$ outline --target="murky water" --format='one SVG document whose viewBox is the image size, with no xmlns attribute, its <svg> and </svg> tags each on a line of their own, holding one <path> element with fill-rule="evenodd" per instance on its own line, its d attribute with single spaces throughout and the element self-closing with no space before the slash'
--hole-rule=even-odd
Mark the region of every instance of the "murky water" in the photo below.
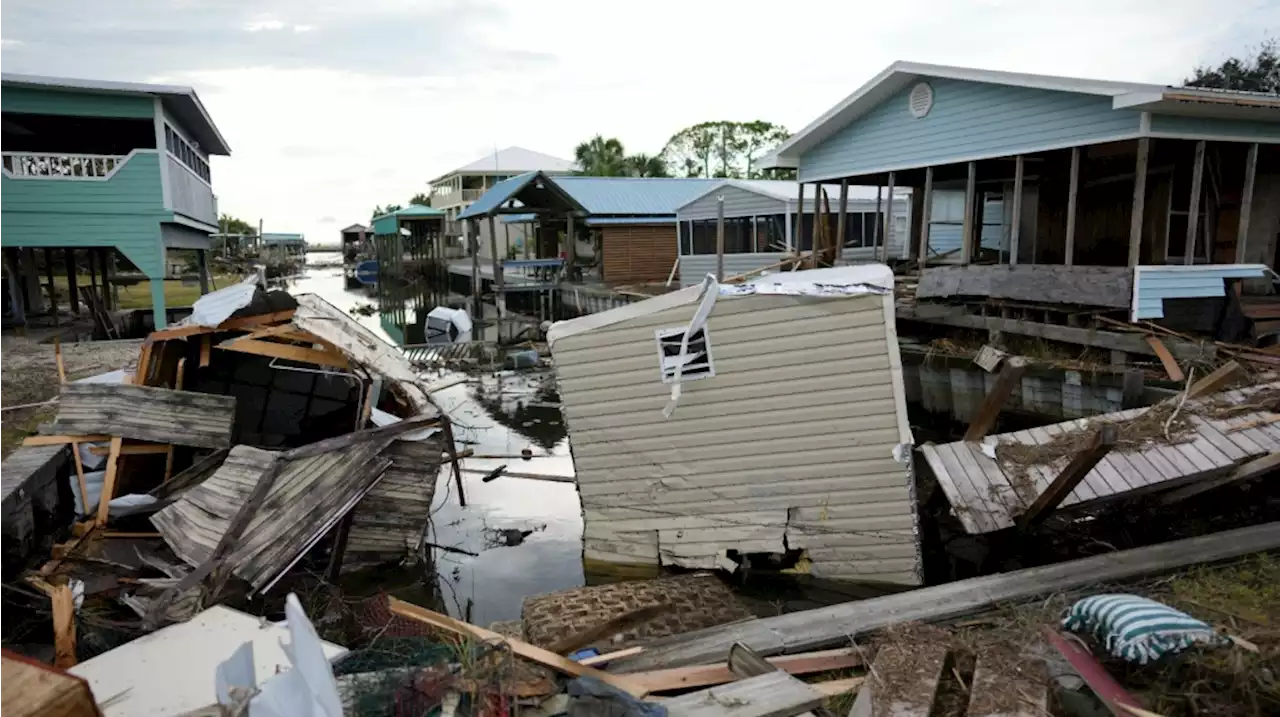
<svg viewBox="0 0 1280 717">
<path fill-rule="evenodd" d="M 558 408 L 547 405 L 559 403 L 550 370 L 489 373 L 435 394 L 433 400 L 455 420 L 457 439 L 473 450 L 476 457 L 462 461 L 466 508 L 461 507 L 450 470 L 442 469 L 436 490 L 430 539 L 433 543 L 475 553 L 477 557 L 436 549 L 435 554 L 441 596 L 451 613 L 462 617 L 471 601 L 471 621 L 483 625 L 493 621 L 519 618 L 523 597 L 583 585 L 584 579 L 581 557 L 583 523 L 575 485 L 503 476 L 484 484 L 483 475 L 506 463 L 510 472 L 570 476 L 573 470 L 565 431 Z M 315 293 L 346 312 L 375 299 L 361 290 L 345 290 L 341 267 L 308 268 L 302 276 L 287 280 L 287 289 L 294 294 Z M 500 530 L 532 531 L 516 546 L 497 545 Z M 352 317 L 390 343 L 378 316 Z M 330 253 L 309 253 L 308 262 L 327 263 L 334 258 Z M 526 447 L 535 455 L 528 461 L 519 456 Z"/>
</svg>

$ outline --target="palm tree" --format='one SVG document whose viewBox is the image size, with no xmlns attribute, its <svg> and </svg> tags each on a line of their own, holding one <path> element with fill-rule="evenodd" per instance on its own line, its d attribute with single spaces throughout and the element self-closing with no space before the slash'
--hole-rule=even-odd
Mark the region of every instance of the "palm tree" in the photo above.
<svg viewBox="0 0 1280 717">
<path fill-rule="evenodd" d="M 670 176 L 667 170 L 666 163 L 660 156 L 643 154 L 627 156 L 625 160 L 629 171 L 628 175 L 636 177 L 666 177 Z"/>
<path fill-rule="evenodd" d="M 599 134 L 591 139 L 578 145 L 575 150 L 575 158 L 582 174 L 592 176 L 626 176 L 627 170 L 625 151 L 621 142 L 615 138 L 606 139 Z"/>
<path fill-rule="evenodd" d="M 424 193 L 417 193 L 409 201 L 409 205 L 415 205 L 430 206 L 430 197 Z"/>
</svg>

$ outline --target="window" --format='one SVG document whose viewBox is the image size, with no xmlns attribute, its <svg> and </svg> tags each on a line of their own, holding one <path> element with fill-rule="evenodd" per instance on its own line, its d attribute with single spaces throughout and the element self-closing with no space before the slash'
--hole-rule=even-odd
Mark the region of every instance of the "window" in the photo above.
<svg viewBox="0 0 1280 717">
<path fill-rule="evenodd" d="M 690 337 L 685 351 L 682 354 L 681 347 L 687 327 L 660 329 L 655 332 L 660 363 L 660 372 L 664 383 L 675 383 L 676 369 L 680 367 L 680 381 L 687 381 L 707 378 L 715 376 L 712 360 L 710 343 L 705 327 L 697 329 Z"/>
<path fill-rule="evenodd" d="M 165 128 L 166 148 L 170 154 L 207 183 L 211 182 L 208 164 L 200 154 L 178 133 L 166 123 Z"/>
</svg>

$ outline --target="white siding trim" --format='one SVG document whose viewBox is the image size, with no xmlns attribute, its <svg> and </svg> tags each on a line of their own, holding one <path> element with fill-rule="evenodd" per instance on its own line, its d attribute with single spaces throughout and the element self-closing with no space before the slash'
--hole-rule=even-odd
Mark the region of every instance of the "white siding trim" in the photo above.
<svg viewBox="0 0 1280 717">
<path fill-rule="evenodd" d="M 1227 135 L 1208 133 L 1147 132 L 1145 136 L 1152 138 L 1198 140 L 1234 142 L 1252 144 L 1252 143 L 1269 144 L 1280 144 L 1280 129 L 1277 134 L 1271 137 Z"/>
<path fill-rule="evenodd" d="M 167 145 L 164 129 L 166 124 L 162 100 L 158 96 L 154 100 L 154 107 L 153 122 L 155 130 L 155 137 L 157 151 L 166 151 Z M 160 161 L 160 171 L 162 194 L 162 206 L 169 211 L 173 210 L 171 198 L 170 180 L 168 162 Z"/>
</svg>

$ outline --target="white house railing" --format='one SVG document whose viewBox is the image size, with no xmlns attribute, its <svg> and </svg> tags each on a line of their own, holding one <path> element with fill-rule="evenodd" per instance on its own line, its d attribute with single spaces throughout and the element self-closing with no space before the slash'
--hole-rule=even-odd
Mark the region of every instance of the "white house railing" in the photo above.
<svg viewBox="0 0 1280 717">
<path fill-rule="evenodd" d="M 109 178 L 131 155 L 109 155 L 15 152 L 2 152 L 4 173 L 15 178 L 40 178 L 82 180 L 104 180 Z"/>
</svg>

